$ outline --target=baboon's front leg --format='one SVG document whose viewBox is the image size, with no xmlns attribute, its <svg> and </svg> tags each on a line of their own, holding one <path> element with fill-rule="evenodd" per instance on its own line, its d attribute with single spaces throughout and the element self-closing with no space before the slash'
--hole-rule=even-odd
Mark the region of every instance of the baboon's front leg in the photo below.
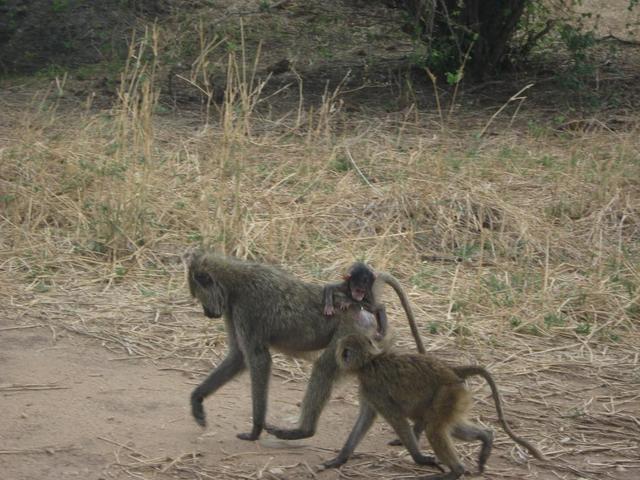
<svg viewBox="0 0 640 480">
<path fill-rule="evenodd" d="M 191 402 L 192 414 L 196 422 L 203 427 L 206 426 L 206 418 L 203 406 L 203 400 L 209 395 L 213 393 L 223 385 L 233 378 L 245 368 L 245 364 L 242 353 L 234 345 L 230 345 L 230 349 L 226 357 L 199 386 L 194 389 L 191 395 Z"/>
<path fill-rule="evenodd" d="M 361 399 L 359 415 L 353 428 L 347 440 L 337 456 L 333 459 L 323 463 L 322 466 L 325 468 L 335 468 L 344 464 L 350 457 L 359 443 L 370 428 L 374 421 L 376 416 L 375 410 L 363 400 Z"/>
<path fill-rule="evenodd" d="M 437 464 L 436 457 L 425 455 L 420 451 L 415 435 L 408 422 L 405 418 L 399 415 L 394 415 L 386 414 L 385 418 L 389 424 L 393 427 L 402 443 L 409 452 L 414 462 L 420 465 L 425 465 L 434 466 L 442 470 L 442 467 Z"/>
<path fill-rule="evenodd" d="M 251 350 L 248 350 L 246 355 L 251 377 L 252 404 L 253 412 L 253 424 L 251 432 L 236 434 L 239 439 L 254 441 L 258 439 L 265 425 L 267 404 L 268 386 L 270 376 L 271 364 L 271 357 L 268 348 L 254 346 Z"/>
</svg>

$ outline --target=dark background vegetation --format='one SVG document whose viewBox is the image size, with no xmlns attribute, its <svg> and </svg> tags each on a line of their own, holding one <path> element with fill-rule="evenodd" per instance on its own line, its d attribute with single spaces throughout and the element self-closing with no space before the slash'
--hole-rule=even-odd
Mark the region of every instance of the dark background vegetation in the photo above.
<svg viewBox="0 0 640 480">
<path fill-rule="evenodd" d="M 244 18 L 249 26 L 276 26 L 275 31 L 246 32 L 248 43 L 261 43 L 272 64 L 265 65 L 267 73 L 283 73 L 294 67 L 305 71 L 303 62 L 294 45 L 301 39 L 306 49 L 315 40 L 315 52 L 324 62 L 314 62 L 323 69 L 344 71 L 350 67 L 359 81 L 380 66 L 413 69 L 423 78 L 433 76 L 453 86 L 465 78 L 475 81 L 502 78 L 505 73 L 550 71 L 577 87 L 593 74 L 598 65 L 592 53 L 609 40 L 608 50 L 633 42 L 626 38 L 637 29 L 637 18 L 632 15 L 637 2 L 632 0 L 626 6 L 630 15 L 624 31 L 616 36 L 597 32 L 599 12 L 592 3 L 585 6 L 580 0 L 550 0 L 541 2 L 528 0 L 491 1 L 465 0 L 337 0 L 325 2 L 292 0 L 227 1 L 111 0 L 92 2 L 81 0 L 0 0 L 0 68 L 4 74 L 57 72 L 89 65 L 121 64 L 135 28 L 139 31 L 154 22 L 176 32 L 176 37 L 163 45 L 162 64 L 170 76 L 196 59 L 198 35 L 218 35 L 229 50 L 240 40 L 228 20 Z M 270 50 L 279 52 L 271 59 Z"/>
</svg>

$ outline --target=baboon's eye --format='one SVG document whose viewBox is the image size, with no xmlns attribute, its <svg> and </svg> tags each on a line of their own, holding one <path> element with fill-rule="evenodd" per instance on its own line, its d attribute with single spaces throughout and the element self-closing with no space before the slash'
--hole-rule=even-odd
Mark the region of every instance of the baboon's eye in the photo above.
<svg viewBox="0 0 640 480">
<path fill-rule="evenodd" d="M 194 279 L 203 287 L 209 287 L 213 282 L 212 278 L 211 277 L 208 273 L 202 272 L 196 272 L 194 275 Z"/>
</svg>

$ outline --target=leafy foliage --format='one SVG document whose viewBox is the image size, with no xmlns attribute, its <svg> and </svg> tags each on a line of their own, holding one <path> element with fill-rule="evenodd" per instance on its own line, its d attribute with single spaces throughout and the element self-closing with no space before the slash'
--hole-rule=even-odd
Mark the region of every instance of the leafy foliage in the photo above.
<svg viewBox="0 0 640 480">
<path fill-rule="evenodd" d="M 406 10 L 408 18 L 408 28 L 416 41 L 426 45 L 425 53 L 415 64 L 427 68 L 445 78 L 449 84 L 459 83 L 463 69 L 479 80 L 526 60 L 533 49 L 546 37 L 555 34 L 570 53 L 572 63 L 567 81 L 570 85 L 577 86 L 593 73 L 593 67 L 589 57 L 589 52 L 596 42 L 592 21 L 588 27 L 583 20 L 592 18 L 591 12 L 576 13 L 575 7 L 582 5 L 581 0 L 560 0 L 552 2 L 538 2 L 531 0 L 492 0 L 479 3 L 475 0 L 407 0 L 402 2 L 392 1 L 387 3 Z M 630 11 L 637 6 L 639 0 L 630 0 L 628 7 Z"/>
</svg>

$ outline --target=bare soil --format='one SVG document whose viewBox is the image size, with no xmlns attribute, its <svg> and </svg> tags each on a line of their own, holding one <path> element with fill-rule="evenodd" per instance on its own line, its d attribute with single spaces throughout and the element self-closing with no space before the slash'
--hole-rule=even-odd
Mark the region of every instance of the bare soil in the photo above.
<svg viewBox="0 0 640 480">
<path fill-rule="evenodd" d="M 35 296 L 25 292 L 2 301 L 7 307 L 0 317 L 0 391 L 3 415 L 0 419 L 0 469 L 3 479 L 16 480 L 39 478 L 64 479 L 189 478 L 407 478 L 431 472 L 414 465 L 404 449 L 385 445 L 394 435 L 384 422 L 378 422 L 361 445 L 356 456 L 340 471 L 315 471 L 318 464 L 332 457 L 345 439 L 357 414 L 356 392 L 352 381 L 341 381 L 323 415 L 317 435 L 305 441 L 285 442 L 266 434 L 257 442 L 240 441 L 234 434 L 250 428 L 250 389 L 246 373 L 226 386 L 205 401 L 209 424 L 203 431 L 190 417 L 188 395 L 209 368 L 209 358 L 176 364 L 172 359 L 149 359 L 137 353 L 135 338 L 124 336 L 117 347 L 107 333 L 93 334 L 88 319 L 72 327 L 87 334 L 70 333 L 68 318 L 62 323 L 57 320 L 56 301 L 71 301 L 69 296 L 49 294 Z M 586 350 L 570 341 L 541 339 L 539 346 L 531 336 L 524 351 L 508 345 L 506 351 L 480 352 L 470 344 L 463 356 L 500 358 L 493 365 L 506 402 L 507 415 L 515 431 L 537 442 L 551 459 L 548 463 L 528 462 L 496 425 L 494 409 L 486 392 L 476 394 L 479 420 L 496 428 L 497 441 L 484 478 L 539 479 L 637 479 L 639 475 L 637 413 L 640 408 L 638 389 L 638 354 L 630 356 L 606 347 Z M 96 306 L 77 305 L 80 319 L 97 308 L 103 325 L 109 324 L 104 315 L 121 316 L 129 305 L 132 319 L 159 325 L 174 324 L 188 335 L 208 322 L 193 304 L 177 303 L 168 319 L 158 320 L 158 312 L 139 312 L 123 288 L 103 293 Z M 306 379 L 293 379 L 278 368 L 278 356 L 272 380 L 268 418 L 272 423 L 295 423 Z M 470 469 L 477 453 L 475 446 L 459 445 Z M 438 352 L 451 361 L 465 363 L 452 347 Z M 217 353 L 213 355 L 215 364 L 225 349 L 210 332 Z M 131 320 L 132 333 L 144 323 Z"/>
<path fill-rule="evenodd" d="M 204 431 L 191 420 L 187 398 L 195 382 L 180 372 L 158 368 L 148 361 L 110 354 L 97 341 L 43 326 L 22 328 L 3 316 L 0 320 L 0 358 L 2 365 L 0 388 L 3 415 L 0 421 L 0 469 L 3 479 L 17 480 L 39 478 L 81 479 L 144 478 L 152 474 L 158 478 L 198 478 L 197 472 L 212 471 L 214 478 L 239 478 L 233 472 L 239 470 L 259 471 L 284 464 L 292 479 L 304 475 L 305 463 L 312 467 L 329 456 L 336 438 L 345 438 L 350 422 L 339 422 L 340 416 L 356 409 L 338 401 L 332 403 L 323 419 L 336 427 L 323 427 L 314 439 L 289 445 L 266 435 L 258 442 L 245 442 L 234 437 L 237 432 L 250 428 L 250 394 L 247 374 L 230 383 L 207 402 L 208 428 Z M 274 378 L 271 401 L 278 413 L 295 415 L 297 408 L 294 398 L 300 396 L 303 385 L 286 385 Z M 337 473 L 326 473 L 322 478 L 337 478 Z M 191 466 L 195 461 L 198 465 L 190 475 Z"/>
</svg>

